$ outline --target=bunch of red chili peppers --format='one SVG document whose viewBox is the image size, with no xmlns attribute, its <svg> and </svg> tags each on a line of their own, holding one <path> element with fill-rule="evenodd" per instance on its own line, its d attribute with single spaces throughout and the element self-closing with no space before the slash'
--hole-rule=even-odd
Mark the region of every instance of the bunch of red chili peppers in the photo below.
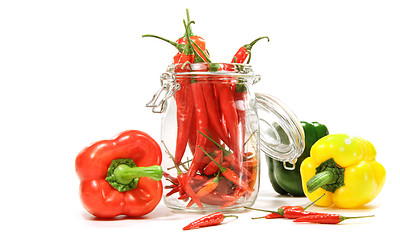
<svg viewBox="0 0 400 240">
<path fill-rule="evenodd" d="M 190 20 L 189 14 L 187 10 L 187 18 L 184 22 L 185 30 L 185 35 L 174 42 L 158 36 L 147 34 L 142 37 L 155 37 L 172 44 L 179 52 L 172 58 L 175 65 L 176 79 L 181 88 L 174 94 L 177 110 L 177 128 L 176 147 L 174 153 L 168 152 L 177 170 L 176 178 L 165 172 L 164 177 L 172 183 L 165 188 L 172 189 L 166 194 L 166 198 L 176 193 L 180 194 L 179 199 L 188 201 L 187 208 L 195 204 L 202 209 L 204 204 L 218 205 L 222 208 L 228 207 L 234 204 L 242 197 L 251 197 L 257 176 L 257 160 L 252 152 L 245 152 L 245 111 L 236 107 L 236 101 L 246 101 L 246 94 L 247 90 L 244 84 L 226 79 L 216 82 L 211 82 L 205 77 L 200 76 L 195 78 L 190 75 L 180 74 L 194 71 L 191 67 L 193 63 L 208 63 L 203 71 L 213 72 L 222 70 L 227 71 L 235 71 L 227 65 L 211 63 L 204 39 L 193 34 L 191 26 L 194 22 Z M 232 63 L 244 63 L 247 58 L 249 64 L 252 46 L 261 39 L 269 37 L 261 37 L 241 47 L 233 57 Z M 188 146 L 193 156 L 184 172 L 179 167 L 186 167 L 181 161 Z"/>
</svg>

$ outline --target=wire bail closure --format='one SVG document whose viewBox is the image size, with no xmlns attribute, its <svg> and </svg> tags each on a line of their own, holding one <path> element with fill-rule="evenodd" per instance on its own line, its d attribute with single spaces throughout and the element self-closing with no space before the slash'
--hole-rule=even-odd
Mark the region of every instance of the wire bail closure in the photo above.
<svg viewBox="0 0 400 240">
<path fill-rule="evenodd" d="M 163 73 L 160 78 L 161 84 L 161 89 L 156 92 L 153 96 L 151 100 L 146 104 L 146 107 L 151 107 L 153 113 L 162 113 L 165 111 L 167 104 L 167 100 L 171 97 L 180 89 L 180 85 L 176 80 L 175 76 L 172 74 L 167 73 Z M 171 79 L 174 81 L 171 83 L 164 80 Z"/>
</svg>

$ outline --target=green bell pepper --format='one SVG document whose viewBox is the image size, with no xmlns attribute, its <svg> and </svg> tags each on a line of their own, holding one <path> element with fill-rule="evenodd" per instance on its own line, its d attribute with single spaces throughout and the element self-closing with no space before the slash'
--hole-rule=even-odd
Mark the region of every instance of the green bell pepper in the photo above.
<svg viewBox="0 0 400 240">
<path fill-rule="evenodd" d="M 310 156 L 310 150 L 312 146 L 316 141 L 325 136 L 329 134 L 328 130 L 326 126 L 317 122 L 309 123 L 301 120 L 301 123 L 305 133 L 305 148 L 301 156 L 297 160 L 293 170 L 289 170 L 289 168 L 293 168 L 293 165 L 287 162 L 285 166 L 283 162 L 282 162 L 272 158 L 266 155 L 266 158 L 268 166 L 269 178 L 273 188 L 276 192 L 282 195 L 291 195 L 297 197 L 305 196 L 303 191 L 301 178 L 300 171 L 300 166 L 304 159 Z"/>
</svg>

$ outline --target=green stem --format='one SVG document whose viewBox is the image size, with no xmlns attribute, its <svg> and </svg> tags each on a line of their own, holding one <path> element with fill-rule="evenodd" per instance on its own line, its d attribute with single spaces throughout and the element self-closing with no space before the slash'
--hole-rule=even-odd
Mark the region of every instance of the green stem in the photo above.
<svg viewBox="0 0 400 240">
<path fill-rule="evenodd" d="M 165 149 L 165 151 L 169 157 L 173 160 L 174 165 L 178 175 L 182 174 L 182 170 L 180 169 L 178 164 L 176 162 L 174 157 L 168 149 L 164 141 L 161 141 L 161 142 L 163 145 Z"/>
<path fill-rule="evenodd" d="M 244 45 L 244 48 L 246 48 L 246 50 L 251 50 L 251 49 L 255 44 L 256 43 L 260 40 L 266 38 L 268 41 L 269 43 L 270 39 L 266 36 L 261 36 L 263 37 L 260 37 L 254 40 L 249 44 Z"/>
<path fill-rule="evenodd" d="M 211 63 L 211 60 L 204 51 L 200 48 L 196 42 L 190 39 L 188 40 L 192 43 L 190 44 L 194 44 L 194 45 L 198 50 L 199 48 L 199 50 L 203 55 L 206 59 L 207 62 L 210 63 Z M 197 51 L 196 54 L 198 54 Z"/>
<path fill-rule="evenodd" d="M 304 211 L 314 204 L 324 196 L 325 196 L 325 193 L 318 198 L 302 209 L 304 210 Z"/>
<path fill-rule="evenodd" d="M 225 218 L 232 217 L 236 218 L 237 220 L 238 216 L 236 215 L 224 215 L 223 217 Z"/>
<path fill-rule="evenodd" d="M 214 140 L 210 137 L 206 135 L 200 131 L 199 132 L 199 133 L 208 139 L 212 142 L 219 148 L 224 152 L 225 156 L 228 156 L 232 153 L 227 150 L 221 145 Z"/>
<path fill-rule="evenodd" d="M 156 181 L 160 181 L 162 177 L 163 173 L 162 169 L 159 165 L 155 165 L 147 167 L 129 167 L 128 165 L 122 164 L 120 165 L 114 169 L 114 174 L 117 182 L 121 184 L 128 184 L 134 179 L 142 177 L 149 177 L 154 180 Z"/>
<path fill-rule="evenodd" d="M 316 170 L 315 174 L 312 178 L 308 180 L 307 185 L 307 189 L 310 193 L 316 190 L 320 187 L 325 190 L 334 193 L 336 190 L 344 185 L 344 177 L 345 169 L 337 165 L 333 158 L 330 158 L 319 165 L 315 170 Z"/>
<path fill-rule="evenodd" d="M 256 219 L 264 219 L 266 217 L 264 216 L 260 217 L 252 217 L 251 219 L 255 220 Z"/>
<path fill-rule="evenodd" d="M 172 45 L 177 48 L 179 52 L 182 52 L 184 50 L 185 46 L 185 44 L 179 44 L 175 42 L 159 36 L 151 34 L 145 34 L 141 36 L 144 37 L 151 37 L 159 39 L 164 41 Z"/>
<path fill-rule="evenodd" d="M 327 170 L 320 172 L 315 175 L 309 180 L 308 181 L 306 185 L 307 185 L 307 189 L 310 194 L 319 188 L 328 184 L 332 184 L 336 182 L 337 178 L 335 176 L 334 172 L 328 169 Z"/>
<path fill-rule="evenodd" d="M 193 33 L 191 26 L 189 26 L 188 31 L 187 29 L 188 35 L 189 37 L 194 36 Z M 186 15 L 188 24 L 189 23 L 191 22 L 189 13 L 189 9 L 186 9 Z"/>
<path fill-rule="evenodd" d="M 349 217 L 341 216 L 339 217 L 341 222 L 342 221 L 349 219 L 365 218 L 370 217 L 375 217 L 375 215 L 368 215 L 366 216 L 361 216 Z"/>
<path fill-rule="evenodd" d="M 256 43 L 260 40 L 266 38 L 268 41 L 269 43 L 269 38 L 266 36 L 262 36 L 264 37 L 260 37 L 254 40 L 249 44 L 247 44 L 243 46 L 247 51 L 249 55 L 248 59 L 247 64 L 249 64 L 251 59 L 251 50 L 255 43 Z"/>
<path fill-rule="evenodd" d="M 267 210 L 263 209 L 260 209 L 248 207 L 243 207 L 250 210 L 261 211 L 266 212 L 279 214 L 283 216 L 282 214 L 276 211 Z"/>
<path fill-rule="evenodd" d="M 198 147 L 203 151 L 205 155 L 209 157 L 218 167 L 223 174 L 226 170 L 226 168 L 224 167 L 212 158 L 212 156 L 210 156 L 210 154 L 205 151 L 199 144 Z M 222 154 L 221 159 L 223 159 L 223 152 L 220 154 Z"/>
<path fill-rule="evenodd" d="M 161 166 L 157 165 L 146 167 L 139 167 L 134 163 L 132 159 L 114 159 L 111 163 L 107 171 L 107 175 L 105 179 L 109 184 L 120 192 L 131 190 L 136 188 L 140 177 L 149 177 L 156 181 L 160 181 L 163 175 L 163 171 Z"/>
</svg>

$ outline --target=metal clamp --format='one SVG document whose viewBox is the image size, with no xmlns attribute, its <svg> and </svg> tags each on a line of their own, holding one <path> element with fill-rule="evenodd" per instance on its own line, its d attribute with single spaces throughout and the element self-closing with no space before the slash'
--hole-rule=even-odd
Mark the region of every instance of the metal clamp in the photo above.
<svg viewBox="0 0 400 240">
<path fill-rule="evenodd" d="M 162 84 L 161 89 L 156 92 L 153 96 L 151 100 L 146 104 L 146 107 L 151 107 L 153 113 L 163 113 L 166 108 L 167 104 L 167 100 L 175 94 L 180 88 L 179 82 L 178 84 L 175 77 L 176 76 L 169 74 L 163 74 L 160 79 Z M 173 81 L 171 82 L 164 82 L 164 80 L 170 80 L 168 79 L 173 79 Z"/>
</svg>

